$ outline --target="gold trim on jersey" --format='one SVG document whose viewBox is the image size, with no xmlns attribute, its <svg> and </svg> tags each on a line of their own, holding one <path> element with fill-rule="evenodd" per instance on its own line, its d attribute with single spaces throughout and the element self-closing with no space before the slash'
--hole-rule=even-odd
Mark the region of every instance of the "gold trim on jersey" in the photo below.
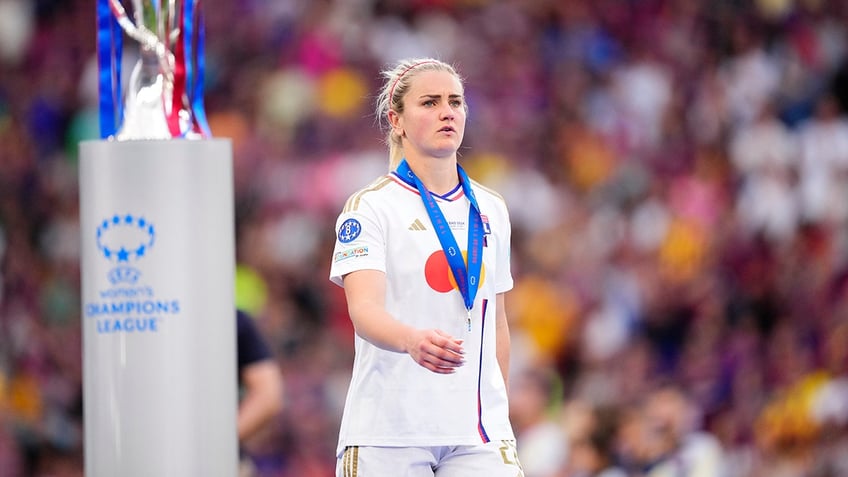
<svg viewBox="0 0 848 477">
<path fill-rule="evenodd" d="M 343 477 L 357 477 L 358 473 L 358 454 L 359 446 L 350 446 L 345 448 L 342 459 L 342 471 Z"/>
<path fill-rule="evenodd" d="M 495 197 L 499 199 L 503 202 L 505 202 L 505 200 L 501 194 L 494 190 L 488 187 L 483 185 L 475 180 L 471 179 L 471 183 L 475 186 L 491 194 Z"/>
<path fill-rule="evenodd" d="M 355 193 L 349 197 L 344 206 L 343 213 L 353 212 L 357 210 L 361 199 L 364 194 L 378 190 L 393 182 L 391 178 L 387 176 L 382 176 L 382 177 L 373 182 L 371 185 Z"/>
</svg>

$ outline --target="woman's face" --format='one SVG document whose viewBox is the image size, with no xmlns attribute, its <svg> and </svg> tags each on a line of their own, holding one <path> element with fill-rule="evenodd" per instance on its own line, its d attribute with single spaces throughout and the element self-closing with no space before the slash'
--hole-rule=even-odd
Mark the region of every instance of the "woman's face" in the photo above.
<svg viewBox="0 0 848 477">
<path fill-rule="evenodd" d="M 463 139 L 466 115 L 462 84 L 453 74 L 445 71 L 425 71 L 416 74 L 410 80 L 410 85 L 403 99 L 404 108 L 402 114 L 390 111 L 389 118 L 396 133 L 402 137 L 404 151 L 407 156 L 449 157 L 454 156 Z"/>
</svg>

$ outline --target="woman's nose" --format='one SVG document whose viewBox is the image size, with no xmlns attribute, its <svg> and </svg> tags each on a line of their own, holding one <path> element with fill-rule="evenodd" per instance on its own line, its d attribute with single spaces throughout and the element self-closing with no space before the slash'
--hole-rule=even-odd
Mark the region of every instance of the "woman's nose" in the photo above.
<svg viewBox="0 0 848 477">
<path fill-rule="evenodd" d="M 454 119 L 456 113 L 452 107 L 448 104 L 445 105 L 441 106 L 440 110 L 441 108 L 440 114 L 443 119 Z"/>
</svg>

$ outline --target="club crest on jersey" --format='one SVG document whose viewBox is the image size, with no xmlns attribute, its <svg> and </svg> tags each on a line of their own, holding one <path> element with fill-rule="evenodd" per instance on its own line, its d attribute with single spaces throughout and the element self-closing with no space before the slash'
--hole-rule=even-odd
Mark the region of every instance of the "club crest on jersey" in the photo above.
<svg viewBox="0 0 848 477">
<path fill-rule="evenodd" d="M 355 240 L 361 233 L 361 225 L 359 221 L 353 218 L 349 218 L 343 222 L 339 228 L 337 236 L 340 243 L 349 243 Z"/>
<path fill-rule="evenodd" d="M 481 219 L 484 233 L 483 240 L 483 246 L 488 248 L 488 237 L 491 233 L 491 229 L 489 221 L 487 216 L 483 214 L 480 215 Z"/>
</svg>

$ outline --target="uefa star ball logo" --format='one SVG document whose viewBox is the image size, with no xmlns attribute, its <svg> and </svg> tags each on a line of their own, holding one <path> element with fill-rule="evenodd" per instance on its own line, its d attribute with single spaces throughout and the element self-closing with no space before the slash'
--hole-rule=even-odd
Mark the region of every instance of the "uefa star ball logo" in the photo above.
<svg viewBox="0 0 848 477">
<path fill-rule="evenodd" d="M 103 220 L 98 226 L 96 232 L 97 247 L 105 259 L 116 264 L 116 267 L 109 271 L 108 278 L 113 285 L 121 283 L 135 284 L 142 272 L 130 265 L 145 257 L 155 242 L 155 226 L 143 217 L 129 214 L 123 215 L 116 214 L 111 217 Z"/>
</svg>

